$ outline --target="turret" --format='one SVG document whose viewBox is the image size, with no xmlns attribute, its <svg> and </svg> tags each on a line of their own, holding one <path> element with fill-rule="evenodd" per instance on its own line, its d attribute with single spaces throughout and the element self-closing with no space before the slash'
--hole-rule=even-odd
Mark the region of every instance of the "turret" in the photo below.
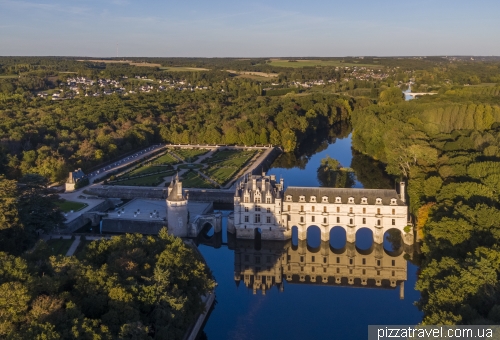
<svg viewBox="0 0 500 340">
<path fill-rule="evenodd" d="M 405 199 L 406 194 L 405 189 L 405 183 L 406 182 L 402 181 L 400 183 L 400 197 L 401 201 L 405 202 L 406 204 L 406 197 Z"/>
</svg>

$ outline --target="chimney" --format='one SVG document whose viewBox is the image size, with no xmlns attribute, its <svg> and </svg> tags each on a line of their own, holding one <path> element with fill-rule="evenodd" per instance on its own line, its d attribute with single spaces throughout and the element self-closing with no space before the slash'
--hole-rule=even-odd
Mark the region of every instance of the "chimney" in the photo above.
<svg viewBox="0 0 500 340">
<path fill-rule="evenodd" d="M 406 196 L 405 187 L 405 183 L 406 182 L 402 181 L 400 183 L 400 197 L 403 202 L 406 203 Z"/>
<path fill-rule="evenodd" d="M 252 189 L 254 192 L 257 188 L 257 182 L 256 178 L 252 178 Z"/>
</svg>

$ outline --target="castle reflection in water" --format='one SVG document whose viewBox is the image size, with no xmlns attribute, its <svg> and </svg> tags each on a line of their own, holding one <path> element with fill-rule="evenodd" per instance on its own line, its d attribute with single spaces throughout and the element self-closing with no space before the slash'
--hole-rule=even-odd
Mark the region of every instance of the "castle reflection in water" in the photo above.
<svg viewBox="0 0 500 340">
<path fill-rule="evenodd" d="M 370 248 L 364 250 L 357 248 L 355 244 L 346 242 L 344 247 L 340 249 L 332 248 L 329 242 L 322 241 L 319 246 L 314 248 L 308 245 L 306 240 L 267 241 L 238 239 L 228 232 L 227 247 L 234 251 L 234 279 L 237 286 L 244 285 L 255 294 L 259 291 L 264 294 L 275 285 L 283 293 L 285 280 L 288 284 L 305 284 L 392 289 L 399 289 L 400 298 L 404 300 L 404 283 L 407 279 L 407 260 L 413 253 L 413 247 L 403 244 L 393 251 L 386 250 L 383 245 L 373 242 Z M 197 242 L 218 248 L 222 245 L 222 233 L 216 233 L 212 236 L 201 236 Z"/>
</svg>

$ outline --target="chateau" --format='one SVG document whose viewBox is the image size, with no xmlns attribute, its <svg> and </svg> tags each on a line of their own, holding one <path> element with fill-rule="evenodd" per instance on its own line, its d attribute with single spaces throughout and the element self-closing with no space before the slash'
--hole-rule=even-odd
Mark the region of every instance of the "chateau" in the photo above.
<svg viewBox="0 0 500 340">
<path fill-rule="evenodd" d="M 250 175 L 244 177 L 237 185 L 234 197 L 234 213 L 228 220 L 228 231 L 235 234 L 236 238 L 251 239 L 258 237 L 264 240 L 284 240 L 292 237 L 292 228 L 297 228 L 299 239 L 307 239 L 307 229 L 311 226 L 317 226 L 321 231 L 321 240 L 329 241 L 331 228 L 342 227 L 346 232 L 347 242 L 355 242 L 356 232 L 363 227 L 372 230 L 375 243 L 382 243 L 384 233 L 391 229 L 399 229 L 406 244 L 413 244 L 413 234 L 411 229 L 408 225 L 408 211 L 405 202 L 405 182 L 400 182 L 400 195 L 394 189 L 356 189 L 312 187 L 288 187 L 285 191 L 283 178 L 278 183 L 274 175 L 268 176 L 264 174 L 262 176 Z"/>
</svg>

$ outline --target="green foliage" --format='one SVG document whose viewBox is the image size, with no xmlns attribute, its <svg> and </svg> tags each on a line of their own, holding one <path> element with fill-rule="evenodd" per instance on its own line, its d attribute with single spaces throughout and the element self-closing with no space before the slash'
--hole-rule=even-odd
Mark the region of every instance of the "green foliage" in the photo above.
<svg viewBox="0 0 500 340">
<path fill-rule="evenodd" d="M 172 237 L 163 229 L 157 237 L 137 235 L 124 235 L 107 240 L 95 241 L 88 245 L 83 260 L 58 256 L 46 256 L 41 242 L 30 256 L 38 260 L 29 261 L 0 252 L 0 337 L 10 339 L 97 339 L 182 339 L 186 330 L 204 308 L 201 297 L 215 287 L 205 265 L 191 248 L 185 245 L 181 239 Z"/>
</svg>

